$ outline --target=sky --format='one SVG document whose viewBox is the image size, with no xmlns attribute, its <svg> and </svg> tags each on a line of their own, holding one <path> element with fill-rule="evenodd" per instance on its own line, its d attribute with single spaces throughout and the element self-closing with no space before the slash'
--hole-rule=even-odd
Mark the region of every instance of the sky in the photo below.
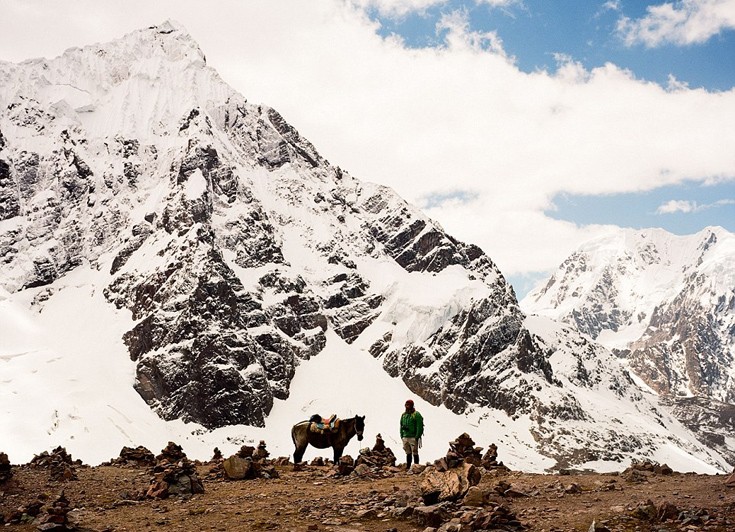
<svg viewBox="0 0 735 532">
<path fill-rule="evenodd" d="M 497 264 L 521 296 L 584 241 L 619 227 L 661 227 L 677 234 L 690 234 L 714 224 L 735 232 L 735 0 L 628 1 L 624 0 L 343 0 L 218 1 L 206 5 L 189 0 L 111 2 L 107 0 L 0 0 L 0 60 L 15 62 L 34 57 L 55 57 L 69 47 L 111 40 L 134 30 L 172 19 L 184 25 L 206 54 L 209 65 L 251 102 L 272 105 L 329 160 L 360 179 L 388 185 L 440 223 L 453 237 L 479 245 Z"/>
</svg>

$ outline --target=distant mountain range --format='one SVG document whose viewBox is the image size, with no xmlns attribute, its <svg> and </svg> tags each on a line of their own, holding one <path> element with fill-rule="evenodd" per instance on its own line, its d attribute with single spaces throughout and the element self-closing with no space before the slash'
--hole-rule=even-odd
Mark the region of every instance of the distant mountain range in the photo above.
<svg viewBox="0 0 735 532">
<path fill-rule="evenodd" d="M 109 335 L 110 347 L 123 342 L 135 373 L 128 385 L 126 375 L 107 375 L 110 388 L 132 386 L 163 423 L 181 420 L 201 427 L 193 435 L 232 425 L 266 427 L 275 402 L 289 399 L 300 364 L 323 353 L 328 342 L 341 342 L 346 351 L 370 354 L 409 391 L 458 415 L 495 411 L 522 425 L 533 445 L 525 451 L 545 458 L 550 468 L 597 467 L 638 459 L 683 455 L 691 468 L 729 469 L 724 457 L 703 445 L 659 404 L 658 397 L 642 390 L 611 353 L 569 327 L 522 313 L 512 290 L 490 258 L 476 246 L 460 242 L 388 188 L 361 181 L 331 164 L 273 108 L 251 104 L 222 81 L 191 37 L 178 24 L 167 22 L 107 43 L 68 50 L 59 58 L 0 64 L 0 295 L 5 309 L 24 308 L 23 326 L 69 344 L 68 331 L 43 328 L 45 308 L 58 308 L 73 289 L 87 287 L 94 298 L 101 295 L 81 272 L 92 271 L 108 306 L 129 321 L 119 336 Z M 79 382 L 71 379 L 63 391 L 44 381 L 44 407 L 55 425 L 46 438 L 55 443 L 59 423 L 75 427 L 76 413 L 58 411 L 70 394 L 79 402 L 102 402 L 124 419 L 135 419 L 133 404 L 92 396 L 79 368 Z M 28 371 L 28 350 L 0 341 L 8 384 L 17 385 Z M 10 428 L 21 426 L 19 418 L 36 391 L 19 386 L 0 398 L 0 410 L 10 413 Z M 724 362 L 703 382 L 726 395 L 727 378 Z M 105 441 L 105 435 L 69 429 L 67 439 Z M 587 320 L 599 337 L 603 323 L 619 319 L 612 306 L 607 317 Z M 80 330 L 72 339 L 81 347 L 91 340 L 93 331 Z M 667 385 L 677 391 L 685 375 L 693 383 L 691 373 L 683 373 Z M 669 315 L 652 308 L 645 311 L 662 323 Z M 345 374 L 331 377 L 358 381 L 361 375 Z"/>
<path fill-rule="evenodd" d="M 645 384 L 676 405 L 676 412 L 687 425 L 700 432 L 705 439 L 715 441 L 723 452 L 734 459 L 735 398 L 735 235 L 719 227 L 710 227 L 694 235 L 677 236 L 659 229 L 636 230 L 622 229 L 587 243 L 565 260 L 546 283 L 530 293 L 521 304 L 526 312 L 546 316 L 571 325 L 616 353 Z"/>
</svg>

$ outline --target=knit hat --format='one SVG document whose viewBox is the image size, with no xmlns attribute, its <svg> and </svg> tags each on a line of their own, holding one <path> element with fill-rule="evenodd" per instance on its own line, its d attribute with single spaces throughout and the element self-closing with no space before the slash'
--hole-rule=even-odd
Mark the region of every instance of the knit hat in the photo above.
<svg viewBox="0 0 735 532">
<path fill-rule="evenodd" d="M 413 407 L 414 405 L 414 404 L 413 400 L 409 399 L 408 399 L 405 404 L 405 406 L 409 406 Z"/>
</svg>

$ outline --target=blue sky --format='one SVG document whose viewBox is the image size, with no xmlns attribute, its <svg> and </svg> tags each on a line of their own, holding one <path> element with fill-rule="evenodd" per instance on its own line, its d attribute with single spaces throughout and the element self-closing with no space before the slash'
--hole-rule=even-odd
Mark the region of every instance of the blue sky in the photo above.
<svg viewBox="0 0 735 532">
<path fill-rule="evenodd" d="M 676 234 L 691 234 L 700 231 L 703 227 L 719 225 L 730 231 L 735 232 L 735 185 L 731 182 L 717 185 L 688 184 L 663 187 L 646 192 L 595 196 L 558 195 L 554 200 L 555 208 L 547 212 L 549 216 L 582 224 L 600 224 L 621 225 L 634 228 L 662 227 Z"/>
<path fill-rule="evenodd" d="M 435 28 L 442 14 L 455 10 L 465 10 L 473 30 L 497 32 L 506 52 L 514 57 L 518 66 L 524 71 L 531 72 L 537 69 L 556 70 L 556 54 L 563 54 L 580 62 L 589 69 L 611 62 L 630 70 L 639 78 L 666 84 L 670 75 L 692 87 L 704 87 L 711 90 L 728 90 L 735 86 L 735 32 L 731 29 L 720 32 L 703 42 L 681 45 L 670 43 L 654 46 L 643 43 L 627 45 L 617 28 L 622 17 L 637 19 L 645 16 L 648 7 L 659 5 L 664 2 L 632 1 L 607 2 L 590 0 L 527 0 L 502 7 L 494 7 L 472 1 L 453 0 L 415 12 L 395 17 L 382 15 L 375 8 L 371 12 L 372 16 L 381 23 L 381 35 L 398 34 L 412 47 L 441 46 L 442 40 Z"/>
<path fill-rule="evenodd" d="M 532 281 L 547 275 L 584 241 L 619 227 L 661 227 L 679 234 L 693 233 L 711 224 L 735 231 L 735 0 L 624 1 L 620 0 L 281 0 L 274 2 L 218 1 L 218 9 L 202 10 L 199 0 L 132 0 L 122 3 L 111 0 L 0 0 L 0 60 L 17 61 L 39 56 L 54 57 L 70 47 L 112 40 L 130 31 L 173 19 L 183 24 L 205 53 L 210 66 L 249 100 L 274 107 L 329 160 L 360 179 L 388 185 L 440 223 L 455 238 L 481 246 L 523 295 Z"/>
</svg>

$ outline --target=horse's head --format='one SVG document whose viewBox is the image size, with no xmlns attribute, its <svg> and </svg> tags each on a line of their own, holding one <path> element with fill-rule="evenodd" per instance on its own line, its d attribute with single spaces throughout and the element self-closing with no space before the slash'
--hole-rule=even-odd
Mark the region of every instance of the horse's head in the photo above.
<svg viewBox="0 0 735 532">
<path fill-rule="evenodd" d="M 355 423 L 355 430 L 357 437 L 358 441 L 361 441 L 363 438 L 365 416 L 358 416 L 356 415 L 354 419 Z"/>
</svg>

